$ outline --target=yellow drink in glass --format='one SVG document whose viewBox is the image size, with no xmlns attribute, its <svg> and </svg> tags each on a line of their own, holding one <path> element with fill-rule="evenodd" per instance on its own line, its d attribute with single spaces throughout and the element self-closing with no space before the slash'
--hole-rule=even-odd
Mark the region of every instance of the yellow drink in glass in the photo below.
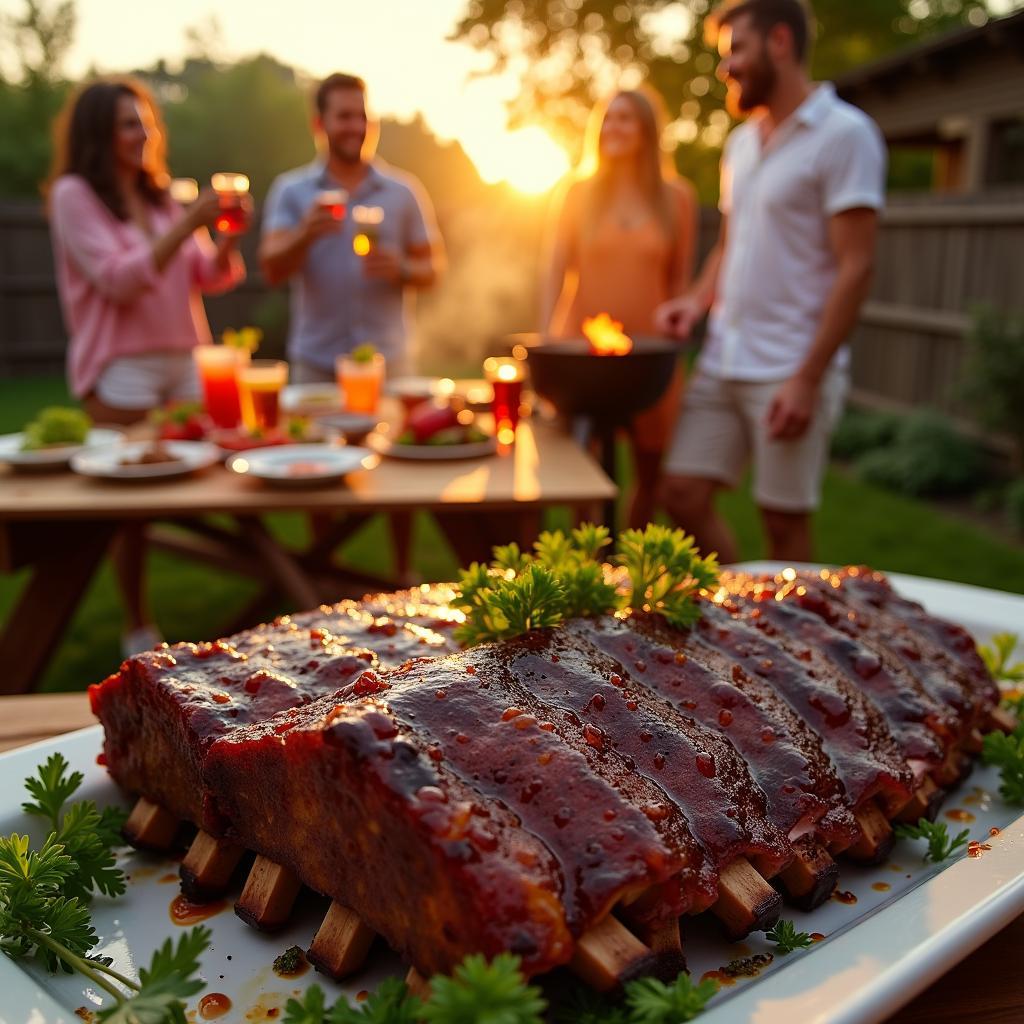
<svg viewBox="0 0 1024 1024">
<path fill-rule="evenodd" d="M 278 427 L 280 416 L 280 394 L 288 380 L 288 364 L 280 360 L 253 360 L 247 365 L 238 367 L 237 377 L 243 427 L 250 433 L 273 431 Z"/>
</svg>

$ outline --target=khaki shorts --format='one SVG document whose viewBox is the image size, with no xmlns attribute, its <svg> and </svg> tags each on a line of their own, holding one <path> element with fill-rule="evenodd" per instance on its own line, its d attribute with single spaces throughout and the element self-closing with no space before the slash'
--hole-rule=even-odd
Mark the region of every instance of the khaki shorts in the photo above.
<svg viewBox="0 0 1024 1024">
<path fill-rule="evenodd" d="M 830 436 L 842 411 L 848 386 L 845 372 L 832 370 L 822 382 L 817 410 L 805 434 L 794 440 L 772 440 L 765 426 L 771 401 L 783 382 L 749 382 L 725 380 L 700 372 L 694 378 L 686 392 L 671 449 L 665 464 L 665 474 L 715 480 L 733 488 L 738 485 L 749 462 L 753 461 L 753 495 L 758 506 L 769 511 L 807 512 L 819 505 L 821 484 L 828 458 Z"/>
</svg>

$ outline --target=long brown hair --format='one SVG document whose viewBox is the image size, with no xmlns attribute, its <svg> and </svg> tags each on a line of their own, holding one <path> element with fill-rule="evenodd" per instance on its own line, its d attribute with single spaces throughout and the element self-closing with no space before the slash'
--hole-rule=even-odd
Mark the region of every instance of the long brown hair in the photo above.
<svg viewBox="0 0 1024 1024">
<path fill-rule="evenodd" d="M 149 110 L 153 135 L 147 145 L 144 165 L 139 172 L 136 187 L 141 196 L 153 206 L 165 203 L 168 176 L 166 164 L 166 134 L 159 110 L 149 90 L 139 81 L 129 78 L 100 79 L 83 85 L 70 96 L 53 125 L 53 158 L 50 174 L 44 187 L 44 194 L 48 194 L 55 180 L 64 174 L 77 174 L 86 180 L 101 200 L 119 220 L 128 220 L 128 214 L 118 186 L 114 148 L 117 105 L 120 97 L 129 96 Z"/>
<path fill-rule="evenodd" d="M 586 130 L 582 157 L 577 172 L 577 177 L 588 182 L 587 216 L 584 223 L 593 226 L 608 205 L 610 196 L 610 168 L 601 153 L 600 136 L 607 110 L 616 99 L 623 98 L 629 102 L 639 122 L 641 130 L 641 148 L 638 163 L 640 187 L 652 211 L 670 239 L 674 239 L 677 229 L 676 205 L 672 202 L 669 184 L 677 175 L 669 155 L 660 146 L 666 119 L 662 98 L 650 88 L 641 87 L 637 89 L 619 90 L 592 110 Z"/>
</svg>

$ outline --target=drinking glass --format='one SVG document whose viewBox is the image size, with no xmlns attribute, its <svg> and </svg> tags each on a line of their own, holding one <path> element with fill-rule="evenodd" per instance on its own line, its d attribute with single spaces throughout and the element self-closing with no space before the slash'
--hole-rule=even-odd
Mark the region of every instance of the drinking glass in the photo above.
<svg viewBox="0 0 1024 1024">
<path fill-rule="evenodd" d="M 370 360 L 358 361 L 347 355 L 336 357 L 336 372 L 344 406 L 347 411 L 375 414 L 378 408 L 385 372 L 385 357 L 377 351 Z"/>
<path fill-rule="evenodd" d="M 484 373 L 493 390 L 492 408 L 495 424 L 496 436 L 502 439 L 503 432 L 513 437 L 520 418 L 524 373 L 522 362 L 514 358 L 489 357 L 484 363 Z"/>
<path fill-rule="evenodd" d="M 380 227 L 384 219 L 384 211 L 382 207 L 356 205 L 352 210 L 352 218 L 355 228 L 353 239 L 353 251 L 360 256 L 365 256 L 371 253 L 379 238 Z"/>
<path fill-rule="evenodd" d="M 274 431 L 278 426 L 280 415 L 280 395 L 288 380 L 288 364 L 281 360 L 259 359 L 238 367 L 237 374 L 242 420 L 245 429 L 250 433 Z"/>
<path fill-rule="evenodd" d="M 242 233 L 248 226 L 249 214 L 243 201 L 249 192 L 249 180 L 246 175 L 232 172 L 219 172 L 212 175 L 211 183 L 219 198 L 219 211 L 215 224 L 216 230 L 222 234 L 230 235 Z"/>
<path fill-rule="evenodd" d="M 349 197 L 347 191 L 343 189 L 323 189 L 317 193 L 317 201 L 319 205 L 330 210 L 332 216 L 336 221 L 341 221 L 345 218 L 347 205 Z"/>
<path fill-rule="evenodd" d="M 218 427 L 232 429 L 238 426 L 240 415 L 239 395 L 236 372 L 239 367 L 250 362 L 249 350 L 226 345 L 204 344 L 193 349 L 193 356 L 198 372 L 203 393 L 206 412 Z"/>
</svg>

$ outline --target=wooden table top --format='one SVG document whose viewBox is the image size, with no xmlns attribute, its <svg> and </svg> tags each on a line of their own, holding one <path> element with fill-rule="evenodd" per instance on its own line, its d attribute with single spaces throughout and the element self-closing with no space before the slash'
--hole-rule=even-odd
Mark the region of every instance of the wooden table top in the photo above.
<svg viewBox="0 0 1024 1024">
<path fill-rule="evenodd" d="M 931 986 L 888 1020 L 888 1024 L 990 1024 L 1019 1024 L 1024 1018 L 1024 977 L 1019 967 L 1024 961 L 1024 916 L 1021 916 Z M 83 693 L 0 697 L 0 752 L 96 723 Z"/>
<path fill-rule="evenodd" d="M 381 458 L 375 468 L 353 472 L 343 483 L 311 488 L 283 488 L 242 477 L 218 465 L 188 477 L 161 481 L 108 482 L 83 477 L 71 472 L 21 473 L 0 466 L 0 520 L 164 518 L 222 512 L 254 514 L 276 511 L 463 509 L 485 505 L 494 509 L 601 501 L 614 497 L 617 490 L 593 458 L 552 423 L 539 418 L 520 423 L 515 445 L 498 455 L 470 460 L 418 462 Z"/>
</svg>

